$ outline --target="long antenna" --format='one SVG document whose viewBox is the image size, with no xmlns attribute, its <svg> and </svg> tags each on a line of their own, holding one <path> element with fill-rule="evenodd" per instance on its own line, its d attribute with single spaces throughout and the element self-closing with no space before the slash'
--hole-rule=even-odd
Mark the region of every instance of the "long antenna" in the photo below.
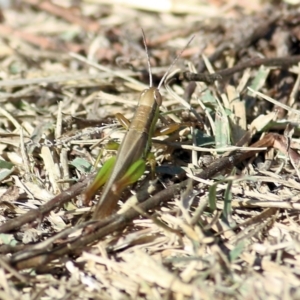
<svg viewBox="0 0 300 300">
<path fill-rule="evenodd" d="M 146 42 L 146 39 L 145 34 L 143 29 L 141 29 L 142 31 L 143 41 L 147 57 L 148 68 L 149 76 L 149 84 L 151 88 L 153 85 L 153 81 L 151 67 L 149 54 L 148 49 Z"/>
<path fill-rule="evenodd" d="M 171 69 L 175 64 L 177 61 L 181 56 L 184 51 L 189 45 L 192 41 L 194 39 L 195 35 L 193 35 L 185 46 L 176 57 L 168 68 L 164 75 L 163 76 L 157 88 L 159 90 L 161 87 L 166 78 L 169 74 Z"/>
</svg>

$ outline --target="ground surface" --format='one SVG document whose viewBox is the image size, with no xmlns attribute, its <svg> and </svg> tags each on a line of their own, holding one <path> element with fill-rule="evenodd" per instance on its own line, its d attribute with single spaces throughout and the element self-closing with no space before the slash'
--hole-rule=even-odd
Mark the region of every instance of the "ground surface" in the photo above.
<svg viewBox="0 0 300 300">
<path fill-rule="evenodd" d="M 209 1 L 139 1 L 103 1 L 1 1 L 0 46 L 0 179 L 1 211 L 0 242 L 0 299 L 300 299 L 300 233 L 299 158 L 300 6 L 294 1 Z M 89 203 L 84 202 L 84 192 L 91 181 L 96 158 L 101 151 L 100 164 L 115 152 L 107 149 L 108 141 L 122 141 L 125 131 L 116 120 L 115 114 L 119 112 L 131 120 L 141 91 L 149 85 L 146 55 L 142 39 L 141 27 L 145 32 L 155 86 L 179 52 L 187 46 L 180 58 L 172 68 L 172 73 L 160 90 L 163 100 L 158 128 L 177 128 L 174 132 L 154 138 L 152 150 L 156 161 L 156 174 L 153 182 L 149 166 L 141 179 L 122 193 L 118 207 L 122 206 L 122 212 L 101 220 L 91 220 L 90 210 L 100 197 L 101 189 Z M 132 203 L 135 192 L 141 203 L 128 210 L 122 203 Z M 201 82 L 193 83 L 191 72 L 196 73 Z"/>
</svg>

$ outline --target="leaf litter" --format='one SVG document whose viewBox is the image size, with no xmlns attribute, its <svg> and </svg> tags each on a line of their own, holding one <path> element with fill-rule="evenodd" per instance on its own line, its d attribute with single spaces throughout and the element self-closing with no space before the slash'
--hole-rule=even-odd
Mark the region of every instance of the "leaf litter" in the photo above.
<svg viewBox="0 0 300 300">
<path fill-rule="evenodd" d="M 239 4 L 235 1 L 187 1 L 181 6 L 172 1 L 148 2 L 137 7 L 134 1 L 102 1 L 60 2 L 27 0 L 20 2 L 1 3 L 0 47 L 1 64 L 0 99 L 0 175 L 1 212 L 0 223 L 0 291 L 2 299 L 295 299 L 299 298 L 300 275 L 299 218 L 299 68 L 299 4 L 289 1 L 278 1 L 270 4 L 261 1 Z M 99 198 L 100 190 L 91 203 L 84 203 L 83 193 L 93 176 L 93 169 L 99 167 L 114 152 L 107 147 L 112 140 L 121 141 L 125 131 L 116 121 L 115 114 L 120 113 L 131 119 L 139 94 L 149 83 L 140 27 L 145 31 L 154 78 L 157 83 L 176 55 L 193 34 L 195 39 L 179 60 L 163 91 L 162 116 L 158 123 L 160 129 L 178 122 L 178 130 L 153 139 L 153 151 L 157 165 L 157 175 L 152 179 L 149 169 L 138 182 L 123 192 L 119 212 L 104 220 L 91 221 L 89 211 Z M 95 167 L 99 152 L 101 156 Z"/>
</svg>

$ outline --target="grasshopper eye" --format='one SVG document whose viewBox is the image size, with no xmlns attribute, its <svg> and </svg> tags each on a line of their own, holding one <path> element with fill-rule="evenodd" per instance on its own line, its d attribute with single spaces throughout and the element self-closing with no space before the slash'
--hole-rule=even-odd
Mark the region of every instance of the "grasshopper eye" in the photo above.
<svg viewBox="0 0 300 300">
<path fill-rule="evenodd" d="M 162 103 L 162 97 L 158 90 L 159 89 L 155 89 L 154 94 L 154 98 L 158 106 L 160 106 Z"/>
</svg>

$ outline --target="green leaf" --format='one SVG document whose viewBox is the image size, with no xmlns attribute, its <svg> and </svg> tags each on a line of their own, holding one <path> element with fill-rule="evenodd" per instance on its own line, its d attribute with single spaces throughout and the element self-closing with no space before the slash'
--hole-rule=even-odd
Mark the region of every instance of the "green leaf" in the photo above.
<svg viewBox="0 0 300 300">
<path fill-rule="evenodd" d="M 194 132 L 195 138 L 196 147 L 197 146 L 204 147 L 211 146 L 215 144 L 215 141 L 214 137 L 206 135 L 204 132 L 197 129 L 196 128 Z"/>
<path fill-rule="evenodd" d="M 5 160 L 0 160 L 0 168 L 7 169 L 11 169 L 15 166 L 10 162 L 4 161 Z"/>
<path fill-rule="evenodd" d="M 0 182 L 8 177 L 14 170 L 14 166 L 11 162 L 3 161 L 5 160 L 0 160 Z"/>
<path fill-rule="evenodd" d="M 18 244 L 18 243 L 14 237 L 14 235 L 12 234 L 7 234 L 1 233 L 0 235 L 0 239 L 3 244 L 8 245 L 14 246 Z"/>
<path fill-rule="evenodd" d="M 255 77 L 252 81 L 250 85 L 251 88 L 256 91 L 260 90 L 265 84 L 267 78 L 270 72 L 270 68 L 266 67 L 262 65 L 259 69 Z M 248 94 L 252 96 L 253 96 L 253 94 L 252 92 L 248 90 L 247 93 Z"/>
<path fill-rule="evenodd" d="M 82 173 L 89 172 L 91 172 L 92 166 L 88 161 L 82 158 L 78 157 L 76 158 L 70 162 L 70 165 L 74 166 L 76 169 Z"/>
<path fill-rule="evenodd" d="M 216 194 L 217 184 L 219 183 L 216 183 L 209 187 L 209 196 L 208 194 L 209 201 L 209 205 L 210 209 L 212 212 L 216 210 Z"/>
<path fill-rule="evenodd" d="M 218 104 L 214 96 L 210 90 L 211 89 L 207 89 L 203 92 L 205 93 L 202 93 L 201 98 L 202 103 L 204 104 L 206 108 L 209 108 L 213 111 L 215 111 L 217 107 L 217 103 Z"/>
<path fill-rule="evenodd" d="M 232 249 L 229 253 L 229 258 L 230 262 L 234 262 L 240 255 L 243 251 L 245 246 L 245 241 L 243 240 L 239 242 L 234 249 Z"/>
<path fill-rule="evenodd" d="M 120 146 L 120 144 L 116 142 L 111 140 L 111 141 L 108 142 L 105 147 L 106 150 L 118 150 Z"/>
<path fill-rule="evenodd" d="M 216 114 L 215 122 L 216 130 L 215 139 L 216 145 L 216 149 L 221 148 L 223 148 L 229 145 L 230 143 L 230 132 L 228 120 L 226 114 L 222 112 L 218 111 Z"/>
<path fill-rule="evenodd" d="M 64 209 L 68 211 L 72 211 L 76 210 L 77 207 L 71 202 L 69 200 L 68 202 L 64 204 Z"/>
<path fill-rule="evenodd" d="M 0 182 L 5 179 L 11 174 L 12 174 L 14 170 L 12 169 L 1 169 L 0 172 Z"/>
<path fill-rule="evenodd" d="M 223 220 L 229 225 L 231 222 L 231 208 L 232 194 L 231 189 L 233 181 L 231 180 L 229 180 L 225 191 L 224 198 L 224 206 L 222 216 L 223 216 Z"/>
</svg>

